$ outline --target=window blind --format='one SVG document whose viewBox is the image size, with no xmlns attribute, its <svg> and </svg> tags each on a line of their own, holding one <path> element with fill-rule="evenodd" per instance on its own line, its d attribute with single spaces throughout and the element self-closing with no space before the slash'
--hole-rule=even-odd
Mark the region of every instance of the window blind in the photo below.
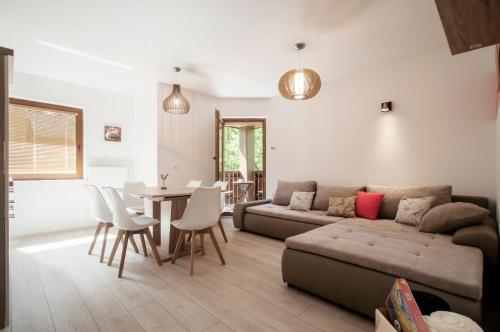
<svg viewBox="0 0 500 332">
<path fill-rule="evenodd" d="M 10 104 L 9 111 L 9 172 L 15 179 L 15 175 L 45 175 L 64 174 L 69 175 L 78 173 L 77 160 L 78 151 L 77 138 L 77 119 L 78 113 L 74 112 L 45 109 L 24 105 Z"/>
</svg>

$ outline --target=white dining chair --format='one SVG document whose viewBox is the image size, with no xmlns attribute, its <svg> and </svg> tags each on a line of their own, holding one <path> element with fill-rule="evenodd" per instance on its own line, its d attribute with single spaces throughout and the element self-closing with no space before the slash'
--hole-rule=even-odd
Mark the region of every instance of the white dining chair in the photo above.
<svg viewBox="0 0 500 332">
<path fill-rule="evenodd" d="M 189 181 L 187 185 L 186 186 L 186 187 L 191 188 L 197 188 L 201 187 L 202 183 L 202 181 L 200 180 L 192 180 L 190 181 Z"/>
<path fill-rule="evenodd" d="M 124 182 L 124 191 L 122 194 L 123 201 L 126 207 L 128 212 L 133 215 L 143 215 L 145 212 L 144 199 L 132 196 L 125 191 L 129 190 L 140 189 L 146 187 L 145 183 L 140 181 L 134 182 Z"/>
<path fill-rule="evenodd" d="M 103 262 L 107 238 L 108 233 L 108 229 L 113 226 L 113 216 L 102 194 L 96 186 L 92 185 L 88 185 L 87 189 L 89 196 L 89 219 L 97 223 L 97 225 L 94 237 L 89 249 L 88 255 L 91 255 L 99 235 L 104 227 L 104 234 L 100 258 L 100 262 Z"/>
<path fill-rule="evenodd" d="M 121 241 L 123 238 L 123 244 L 118 276 L 120 278 L 122 277 L 125 259 L 127 248 L 128 240 L 133 240 L 133 235 L 137 234 L 141 235 L 141 239 L 144 255 L 147 256 L 147 251 L 144 236 L 144 234 L 147 238 L 154 256 L 156 259 L 158 264 L 162 266 L 162 261 L 160 257 L 150 231 L 149 227 L 158 224 L 160 221 L 144 216 L 131 216 L 128 212 L 124 204 L 117 191 L 113 188 L 109 187 L 102 188 L 107 195 L 110 209 L 113 215 L 113 224 L 119 230 L 108 262 L 108 266 L 111 266 L 116 252 Z"/>
<path fill-rule="evenodd" d="M 189 201 L 185 211 L 181 219 L 173 221 L 172 225 L 180 231 L 179 237 L 171 263 L 174 264 L 180 252 L 186 234 L 192 234 L 192 239 L 190 245 L 191 249 L 190 254 L 190 275 L 193 275 L 194 269 L 195 248 L 196 236 L 200 234 L 201 251 L 204 256 L 204 234 L 208 233 L 222 264 L 225 265 L 225 261 L 223 255 L 215 237 L 212 229 L 218 222 L 220 214 L 220 187 L 211 188 L 201 187 L 194 191 Z"/>
<path fill-rule="evenodd" d="M 223 238 L 226 243 L 228 242 L 227 238 L 221 219 L 222 214 L 224 210 L 226 199 L 227 190 L 228 182 L 222 181 L 216 181 L 213 185 L 212 187 L 217 187 L 221 188 L 220 200 L 221 200 L 220 212 L 220 216 L 218 221 L 218 225 L 222 234 Z"/>
</svg>

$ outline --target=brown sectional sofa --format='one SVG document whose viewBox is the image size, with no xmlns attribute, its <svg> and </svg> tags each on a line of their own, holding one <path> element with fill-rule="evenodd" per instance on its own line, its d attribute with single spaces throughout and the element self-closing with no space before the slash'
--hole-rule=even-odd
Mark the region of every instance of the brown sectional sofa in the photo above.
<svg viewBox="0 0 500 332">
<path fill-rule="evenodd" d="M 316 195 L 311 211 L 304 212 L 286 209 L 292 194 L 277 191 L 278 199 L 257 201 L 236 205 L 232 219 L 236 228 L 280 239 L 286 239 L 286 246 L 282 258 L 282 275 L 285 282 L 364 314 L 373 318 L 375 308 L 383 306 L 385 298 L 396 277 L 400 276 L 406 278 L 413 289 L 437 295 L 448 303 L 453 311 L 466 315 L 481 322 L 481 307 L 484 291 L 496 279 L 498 258 L 498 234 L 496 221 L 488 216 L 480 224 L 463 228 L 452 234 L 432 234 L 419 232 L 416 228 L 394 222 L 398 201 L 404 196 L 412 197 L 437 196 L 437 205 L 451 201 L 470 202 L 488 208 L 488 200 L 482 197 L 464 196 L 451 196 L 451 186 L 419 187 L 387 187 L 377 186 L 355 187 L 330 187 L 313 185 Z M 386 193 L 379 215 L 385 218 L 373 221 L 359 218 L 344 218 L 325 216 L 329 197 L 351 196 L 359 189 Z M 286 192 L 303 190 L 305 181 L 295 190 L 293 184 L 287 184 Z"/>
</svg>

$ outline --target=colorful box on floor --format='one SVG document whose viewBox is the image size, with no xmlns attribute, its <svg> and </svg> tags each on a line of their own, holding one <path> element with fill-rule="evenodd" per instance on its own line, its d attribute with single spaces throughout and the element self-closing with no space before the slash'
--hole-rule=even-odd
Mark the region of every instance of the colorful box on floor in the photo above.
<svg viewBox="0 0 500 332">
<path fill-rule="evenodd" d="M 386 300 L 386 307 L 390 318 L 396 330 L 404 332 L 429 332 L 429 331 L 411 291 L 409 286 L 405 279 L 401 278 L 397 278 L 393 287 Z"/>
</svg>

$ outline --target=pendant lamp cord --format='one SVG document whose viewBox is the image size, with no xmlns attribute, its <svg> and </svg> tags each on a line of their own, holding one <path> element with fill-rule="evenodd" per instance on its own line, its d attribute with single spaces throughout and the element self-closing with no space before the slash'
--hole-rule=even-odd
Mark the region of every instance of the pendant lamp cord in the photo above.
<svg viewBox="0 0 500 332">
<path fill-rule="evenodd" d="M 300 72 L 302 68 L 302 50 L 300 49 L 298 49 L 298 57 L 299 66 L 298 68 Z"/>
</svg>

